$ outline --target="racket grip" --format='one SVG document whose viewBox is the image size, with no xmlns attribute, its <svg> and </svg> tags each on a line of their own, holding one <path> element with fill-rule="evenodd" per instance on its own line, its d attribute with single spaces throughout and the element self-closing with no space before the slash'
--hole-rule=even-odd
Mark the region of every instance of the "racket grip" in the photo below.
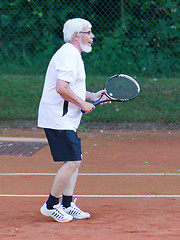
<svg viewBox="0 0 180 240">
<path fill-rule="evenodd" d="M 82 108 L 81 111 L 82 113 L 86 113 L 85 112 Z"/>
<path fill-rule="evenodd" d="M 97 100 L 91 104 L 95 105 L 94 106 L 98 105 L 101 101 L 99 99 Z"/>
</svg>

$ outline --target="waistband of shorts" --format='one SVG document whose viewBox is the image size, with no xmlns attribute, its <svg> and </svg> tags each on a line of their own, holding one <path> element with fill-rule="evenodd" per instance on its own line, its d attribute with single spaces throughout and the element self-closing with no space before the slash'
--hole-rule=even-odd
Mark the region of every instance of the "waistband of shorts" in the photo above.
<svg viewBox="0 0 180 240">
<path fill-rule="evenodd" d="M 56 130 L 59 132 L 63 132 L 67 133 L 76 132 L 73 130 Z"/>
</svg>

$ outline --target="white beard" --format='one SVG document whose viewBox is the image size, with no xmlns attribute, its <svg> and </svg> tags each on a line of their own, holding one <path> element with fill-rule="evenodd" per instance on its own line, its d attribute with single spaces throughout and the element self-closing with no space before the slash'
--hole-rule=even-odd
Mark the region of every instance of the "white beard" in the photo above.
<svg viewBox="0 0 180 240">
<path fill-rule="evenodd" d="M 88 45 L 84 45 L 82 42 L 81 37 L 80 40 L 80 46 L 83 52 L 84 52 L 88 53 L 92 51 L 92 47 Z"/>
</svg>

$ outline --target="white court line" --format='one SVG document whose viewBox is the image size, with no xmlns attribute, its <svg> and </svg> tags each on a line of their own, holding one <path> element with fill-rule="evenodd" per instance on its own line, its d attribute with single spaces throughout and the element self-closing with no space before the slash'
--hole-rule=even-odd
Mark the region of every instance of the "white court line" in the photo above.
<svg viewBox="0 0 180 240">
<path fill-rule="evenodd" d="M 74 197 L 78 197 L 91 198 L 180 198 L 180 195 L 74 195 Z M 21 195 L 5 194 L 0 194 L 0 197 L 48 197 L 48 195 Z"/>
<path fill-rule="evenodd" d="M 5 141 L 20 142 L 38 142 L 47 143 L 47 139 L 45 138 L 33 138 L 19 137 L 0 137 L 0 141 Z"/>
<path fill-rule="evenodd" d="M 80 173 L 77 175 L 82 176 L 180 176 L 180 173 Z M 32 176 L 54 176 L 57 174 L 55 173 L 0 173 L 0 176 L 21 176 L 25 175 Z"/>
<path fill-rule="evenodd" d="M 168 176 L 175 175 L 179 175 L 180 177 L 180 173 L 79 173 L 79 175 L 88 175 L 92 176 L 90 175 L 94 176 L 92 175 L 97 176 L 95 175 L 100 176 L 161 176 L 170 175 Z"/>
</svg>

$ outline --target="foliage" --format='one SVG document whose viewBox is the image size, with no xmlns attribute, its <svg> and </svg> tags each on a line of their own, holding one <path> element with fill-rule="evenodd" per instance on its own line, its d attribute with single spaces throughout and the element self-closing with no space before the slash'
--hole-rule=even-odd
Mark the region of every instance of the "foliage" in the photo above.
<svg viewBox="0 0 180 240">
<path fill-rule="evenodd" d="M 0 118 L 2 120 L 7 120 L 26 119 L 30 120 L 37 119 L 37 117 L 38 105 L 40 100 L 44 78 L 42 75 L 28 75 L 24 76 L 18 75 L 2 75 L 4 76 L 0 76 L 1 82 L 0 94 L 1 98 L 0 107 L 0 113 L 1 111 Z"/>
<path fill-rule="evenodd" d="M 119 1 L 113 0 L 80 0 L 73 1 L 67 0 L 51 0 L 47 1 L 37 0 L 2 0 L 0 4 L 1 18 L 1 40 L 0 44 L 1 50 L 1 72 L 30 73 L 44 72 L 50 58 L 63 42 L 62 30 L 64 22 L 68 19 L 74 17 L 82 17 L 91 21 L 93 25 L 93 30 L 96 36 L 93 53 L 84 56 L 88 71 L 93 72 L 110 74 L 120 72 L 125 72 L 128 74 L 133 74 L 153 76 L 175 76 L 179 73 L 178 42 L 178 37 L 179 25 L 178 21 L 179 13 L 177 0 L 144 1 L 140 0 Z"/>
<path fill-rule="evenodd" d="M 83 118 L 83 122 L 93 122 L 97 121 L 102 122 L 157 122 L 178 124 L 180 117 L 180 102 L 179 95 L 180 87 L 178 78 L 138 78 L 138 83 L 139 81 L 142 90 L 139 96 L 135 99 L 126 103 L 114 103 L 101 106 L 97 106 L 93 112 L 89 114 L 84 114 Z M 37 120 L 38 107 L 42 91 L 44 80 L 44 75 L 1 75 L 0 77 L 2 84 L 0 91 L 1 100 L 0 105 L 0 120 L 15 120 L 19 119 L 32 120 Z M 91 91 L 96 91 L 103 88 L 104 82 L 108 76 L 88 76 L 87 81 L 87 89 Z"/>
</svg>

